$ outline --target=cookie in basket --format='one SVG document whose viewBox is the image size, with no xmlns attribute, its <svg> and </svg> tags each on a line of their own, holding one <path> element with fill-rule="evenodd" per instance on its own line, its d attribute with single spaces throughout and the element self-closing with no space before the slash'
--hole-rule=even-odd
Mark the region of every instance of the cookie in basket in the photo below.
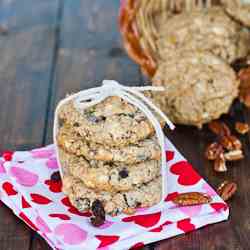
<svg viewBox="0 0 250 250">
<path fill-rule="evenodd" d="M 158 28 L 159 37 L 156 41 L 157 48 L 160 51 L 158 60 L 167 60 L 171 56 L 175 56 L 177 50 L 190 50 L 210 52 L 220 57 L 229 63 L 231 63 L 239 58 L 245 57 L 249 53 L 250 34 L 247 30 L 243 30 L 241 26 L 230 18 L 221 7 L 212 7 L 212 8 L 201 10 L 196 10 L 182 13 L 174 16 L 168 19 L 165 24 Z"/>
<path fill-rule="evenodd" d="M 222 0 L 223 5 L 224 5 L 226 10 L 228 14 L 234 18 L 236 20 L 240 22 L 244 25 L 248 27 L 250 27 L 250 1 L 248 0 Z"/>
<path fill-rule="evenodd" d="M 68 152 L 76 155 L 85 157 L 88 160 L 95 160 L 107 162 L 123 163 L 128 164 L 133 164 L 149 160 L 159 160 L 161 157 L 161 150 L 156 137 L 146 139 L 130 145 L 122 147 L 109 147 L 109 146 L 86 141 L 76 132 L 69 126 L 63 125 L 59 130 L 57 138 L 58 142 L 58 145 Z"/>
<path fill-rule="evenodd" d="M 203 124 L 215 119 L 219 118 L 222 113 L 227 113 L 233 101 L 237 96 L 239 83 L 234 72 L 228 64 L 218 57 L 210 53 L 191 51 L 184 51 L 161 64 L 158 69 L 153 79 L 153 84 L 157 86 L 165 86 L 165 92 L 160 95 L 154 93 L 154 98 L 161 108 L 174 122 L 189 125 L 195 125 L 201 128 Z"/>
<path fill-rule="evenodd" d="M 114 216 L 122 212 L 126 213 L 130 211 L 129 213 L 135 212 L 135 209 L 141 207 L 149 207 L 155 205 L 161 201 L 162 193 L 162 179 L 163 178 L 159 177 L 146 184 L 144 184 L 129 191 L 123 192 L 112 193 L 103 191 L 101 192 L 97 192 L 92 189 L 87 188 L 80 179 L 75 178 L 69 175 L 63 177 L 63 190 L 65 194 L 67 194 L 72 204 L 76 207 L 81 211 L 86 211 L 90 209 L 94 201 L 98 200 L 102 202 L 106 213 Z"/>
<path fill-rule="evenodd" d="M 77 133 L 86 140 L 92 142 L 112 146 L 125 146 L 131 143 L 136 143 L 154 134 L 154 128 L 143 113 L 137 108 L 130 104 L 125 102 L 120 97 L 108 97 L 105 101 L 100 104 L 98 104 L 85 110 L 81 113 L 74 107 L 73 102 L 68 102 L 61 107 L 59 111 L 59 118 L 62 122 L 72 126 Z"/>
</svg>

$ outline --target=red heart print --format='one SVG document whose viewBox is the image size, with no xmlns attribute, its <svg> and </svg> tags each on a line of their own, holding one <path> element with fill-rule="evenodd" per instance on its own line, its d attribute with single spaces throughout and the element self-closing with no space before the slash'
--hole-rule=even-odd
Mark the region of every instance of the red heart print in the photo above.
<svg viewBox="0 0 250 250">
<path fill-rule="evenodd" d="M 17 194 L 18 192 L 14 189 L 13 185 L 9 182 L 4 182 L 2 185 L 3 190 L 5 191 L 8 196 L 12 196 Z"/>
<path fill-rule="evenodd" d="M 225 203 L 219 202 L 214 202 L 216 203 L 211 203 L 210 206 L 217 212 L 219 212 L 223 210 L 225 211 L 229 208 L 228 207 Z"/>
<path fill-rule="evenodd" d="M 128 249 L 131 250 L 138 250 L 142 249 L 145 245 L 143 242 L 139 242 L 137 243 L 130 248 Z"/>
<path fill-rule="evenodd" d="M 164 226 L 166 226 L 170 224 L 172 224 L 172 222 L 171 221 L 167 221 L 165 222 L 161 225 L 158 227 L 154 228 L 148 231 L 151 232 L 161 232 L 164 228 Z"/>
<path fill-rule="evenodd" d="M 52 202 L 51 200 L 44 196 L 37 194 L 33 193 L 29 195 L 31 196 L 33 202 L 41 205 L 46 205 Z"/>
<path fill-rule="evenodd" d="M 29 203 L 27 202 L 23 196 L 22 196 L 21 200 L 22 204 L 22 208 L 25 209 L 26 208 L 30 208 L 31 207 Z"/>
<path fill-rule="evenodd" d="M 187 186 L 196 184 L 197 183 L 201 180 L 201 178 L 194 170 L 192 166 L 192 165 L 185 161 L 181 161 L 177 163 L 176 163 L 171 166 L 170 171 L 174 174 L 179 176 L 178 178 L 178 182 L 179 184 Z"/>
<path fill-rule="evenodd" d="M 65 214 L 49 214 L 50 217 L 54 218 L 58 218 L 62 220 L 70 220 L 70 216 L 69 216 Z"/>
<path fill-rule="evenodd" d="M 45 180 L 45 184 L 50 187 L 49 188 L 49 189 L 51 192 L 58 193 L 62 191 L 62 183 L 63 182 L 59 181 Z"/>
<path fill-rule="evenodd" d="M 111 235 L 98 235 L 94 236 L 100 241 L 101 241 L 101 242 L 98 247 L 99 248 L 105 247 L 114 243 L 119 240 L 120 237 L 119 236 Z"/>
<path fill-rule="evenodd" d="M 161 212 L 157 212 L 157 213 L 142 215 L 138 215 L 134 216 L 126 217 L 121 220 L 124 222 L 133 222 L 138 225 L 145 227 L 151 227 L 158 223 L 160 219 L 161 215 Z"/>
<path fill-rule="evenodd" d="M 28 225 L 34 230 L 37 231 L 39 230 L 33 222 L 22 212 L 20 212 L 19 215 L 20 218 Z"/>
<path fill-rule="evenodd" d="M 92 214 L 89 212 L 80 212 L 77 208 L 73 206 L 68 198 L 69 197 L 66 197 L 61 200 L 62 204 L 66 206 L 67 208 L 68 206 L 68 212 L 69 212 L 76 215 L 81 216 L 90 217 Z"/>
<path fill-rule="evenodd" d="M 5 161 L 11 161 L 12 160 L 13 152 L 11 151 L 5 151 L 4 153 L 3 151 L 2 157 L 3 157 Z"/>
<path fill-rule="evenodd" d="M 176 198 L 179 193 L 177 192 L 172 192 L 174 193 L 169 193 L 164 200 L 164 201 L 169 202 L 167 201 L 171 201 L 175 198 Z"/>
<path fill-rule="evenodd" d="M 189 218 L 185 219 L 184 219 L 177 222 L 177 228 L 178 228 L 184 232 L 186 233 L 191 231 L 195 230 L 195 225 L 191 223 L 191 219 Z"/>
<path fill-rule="evenodd" d="M 167 161 L 169 161 L 173 159 L 174 157 L 174 152 L 172 151 L 166 151 L 166 157 Z"/>
</svg>

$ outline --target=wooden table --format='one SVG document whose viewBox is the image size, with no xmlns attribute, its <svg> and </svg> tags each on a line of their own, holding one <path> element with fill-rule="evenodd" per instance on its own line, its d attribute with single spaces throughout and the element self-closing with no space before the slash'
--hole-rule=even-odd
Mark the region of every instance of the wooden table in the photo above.
<svg viewBox="0 0 250 250">
<path fill-rule="evenodd" d="M 115 79 L 125 84 L 142 85 L 144 81 L 139 69 L 127 56 L 123 49 L 117 26 L 119 0 L 0 0 L 0 7 L 0 110 L 0 150 L 24 150 L 42 146 L 52 142 L 52 130 L 53 114 L 57 101 L 68 93 L 99 85 L 103 79 Z M 204 149 L 207 143 L 213 139 L 207 129 L 200 130 L 184 127 L 177 127 L 176 131 L 168 135 L 180 150 L 196 168 L 212 185 L 216 186 L 225 179 L 233 179 L 239 184 L 239 192 L 230 203 L 231 211 L 230 221 L 210 226 L 189 234 L 153 244 L 144 249 L 162 249 L 175 250 L 179 249 L 230 250 L 250 249 L 249 237 L 250 233 L 250 154 L 249 135 L 242 138 L 245 150 L 245 158 L 240 162 L 234 164 L 226 174 L 216 175 L 209 164 L 203 157 Z M 1 204 L 0 209 L 0 249 L 7 250 L 28 250 L 49 249 L 46 243 L 13 215 L 11 211 Z M 233 111 L 235 119 L 250 122 L 250 112 L 244 109 L 239 105 L 235 105 Z M 230 124 L 233 119 L 229 119 Z"/>
</svg>

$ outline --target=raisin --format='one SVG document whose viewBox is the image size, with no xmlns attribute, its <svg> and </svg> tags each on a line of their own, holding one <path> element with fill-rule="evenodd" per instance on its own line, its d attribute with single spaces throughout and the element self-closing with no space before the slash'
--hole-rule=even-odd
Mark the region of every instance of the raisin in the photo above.
<svg viewBox="0 0 250 250">
<path fill-rule="evenodd" d="M 142 204 L 142 203 L 137 201 L 136 203 L 136 207 L 140 207 Z"/>
<path fill-rule="evenodd" d="M 92 203 L 91 209 L 93 214 L 93 215 L 90 219 L 92 225 L 97 227 L 102 225 L 105 221 L 105 211 L 103 206 L 101 202 L 102 201 L 96 200 Z"/>
<path fill-rule="evenodd" d="M 128 176 L 129 175 L 127 170 L 125 169 L 124 169 L 119 172 L 119 176 L 122 178 L 127 178 Z"/>
<path fill-rule="evenodd" d="M 80 124 L 77 122 L 76 121 L 73 125 L 73 127 L 80 127 Z"/>
<path fill-rule="evenodd" d="M 130 113 L 127 115 L 131 118 L 134 118 L 136 116 L 134 114 Z"/>
<path fill-rule="evenodd" d="M 62 127 L 64 125 L 65 121 L 65 119 L 61 118 L 60 119 L 59 117 L 58 122 L 59 127 Z"/>
<path fill-rule="evenodd" d="M 57 171 L 53 173 L 50 178 L 51 180 L 57 182 L 61 181 L 61 178 L 60 173 L 61 172 Z"/>
<path fill-rule="evenodd" d="M 101 217 L 105 218 L 105 211 L 101 201 L 99 200 L 95 200 L 92 204 L 91 208 L 93 215 L 97 217 Z"/>
<path fill-rule="evenodd" d="M 91 217 L 90 219 L 91 223 L 93 226 L 98 227 L 104 224 L 105 220 L 103 218 L 99 217 Z"/>
<path fill-rule="evenodd" d="M 90 114 L 92 115 L 88 115 L 87 119 L 91 122 L 96 123 L 101 122 L 106 120 L 106 117 L 105 116 L 101 116 L 97 117 L 97 116 Z"/>
</svg>

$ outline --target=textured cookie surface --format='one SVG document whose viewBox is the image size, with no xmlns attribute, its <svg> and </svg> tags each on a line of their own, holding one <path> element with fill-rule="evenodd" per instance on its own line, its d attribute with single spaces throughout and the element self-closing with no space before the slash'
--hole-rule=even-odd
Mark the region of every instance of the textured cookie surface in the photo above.
<svg viewBox="0 0 250 250">
<path fill-rule="evenodd" d="M 166 61 L 160 65 L 153 80 L 153 84 L 159 86 L 165 86 L 166 91 L 160 95 L 154 95 L 155 100 L 166 113 L 174 122 L 189 125 L 194 125 L 200 127 L 205 123 L 215 119 L 219 118 L 221 114 L 228 112 L 232 102 L 238 93 L 238 82 L 234 71 L 221 59 L 209 53 L 190 52 L 186 52 L 175 56 L 170 60 Z"/>
<path fill-rule="evenodd" d="M 235 19 L 239 21 L 244 25 L 250 27 L 250 1 L 244 0 L 222 0 L 222 4 L 223 3 L 228 14 L 232 16 Z"/>
<path fill-rule="evenodd" d="M 100 144 L 119 147 L 131 144 L 134 144 L 153 135 L 155 131 L 151 123 L 142 112 L 135 107 L 122 100 L 118 97 L 109 97 L 99 104 L 84 110 L 77 110 L 71 101 L 61 107 L 59 111 L 59 115 L 60 123 L 66 123 L 74 128 L 75 132 L 79 133 L 79 136 L 85 137 L 85 140 Z"/>
<path fill-rule="evenodd" d="M 100 161 L 93 161 L 89 162 L 82 157 L 78 157 L 60 150 L 59 153 L 60 158 L 60 162 L 62 166 L 66 173 L 78 178 L 83 182 L 86 187 L 94 189 L 100 191 L 105 191 L 112 192 L 132 190 L 141 185 L 147 183 L 160 176 L 161 170 L 161 166 L 160 161 L 153 160 L 131 165 L 122 164 L 116 165 L 113 163 L 104 163 Z"/>
<path fill-rule="evenodd" d="M 131 164 L 138 163 L 143 161 L 152 160 L 159 160 L 161 157 L 161 150 L 156 138 L 155 137 L 143 140 L 135 144 L 122 147 L 112 147 L 104 145 L 93 143 L 95 142 L 89 142 L 85 140 L 74 131 L 70 126 L 64 125 L 59 130 L 57 138 L 58 145 L 63 148 L 66 152 L 72 153 L 78 156 L 84 156 L 88 160 L 96 160 L 108 162 L 122 163 Z"/>
<path fill-rule="evenodd" d="M 167 59 L 171 56 L 175 56 L 175 50 L 189 50 L 210 52 L 222 58 L 230 63 L 239 58 L 246 56 L 249 51 L 250 35 L 248 31 L 243 31 L 240 25 L 233 21 L 230 17 L 226 15 L 222 8 L 218 7 L 214 7 L 209 9 L 201 11 L 184 12 L 174 16 L 167 21 L 160 29 L 161 35 L 157 42 L 158 47 L 161 52 L 162 60 Z"/>
<path fill-rule="evenodd" d="M 121 212 L 125 212 L 130 209 L 141 207 L 147 207 L 152 206 L 160 202 L 162 190 L 161 189 L 161 179 L 160 177 L 146 184 L 141 185 L 140 187 L 135 187 L 132 191 L 114 193 L 106 192 L 96 192 L 86 187 L 81 180 L 68 175 L 63 178 L 63 190 L 68 196 L 72 204 L 77 207 L 81 211 L 88 211 L 90 208 L 92 203 L 97 199 L 101 201 L 104 205 L 105 212 L 112 215 L 116 215 Z"/>
</svg>

